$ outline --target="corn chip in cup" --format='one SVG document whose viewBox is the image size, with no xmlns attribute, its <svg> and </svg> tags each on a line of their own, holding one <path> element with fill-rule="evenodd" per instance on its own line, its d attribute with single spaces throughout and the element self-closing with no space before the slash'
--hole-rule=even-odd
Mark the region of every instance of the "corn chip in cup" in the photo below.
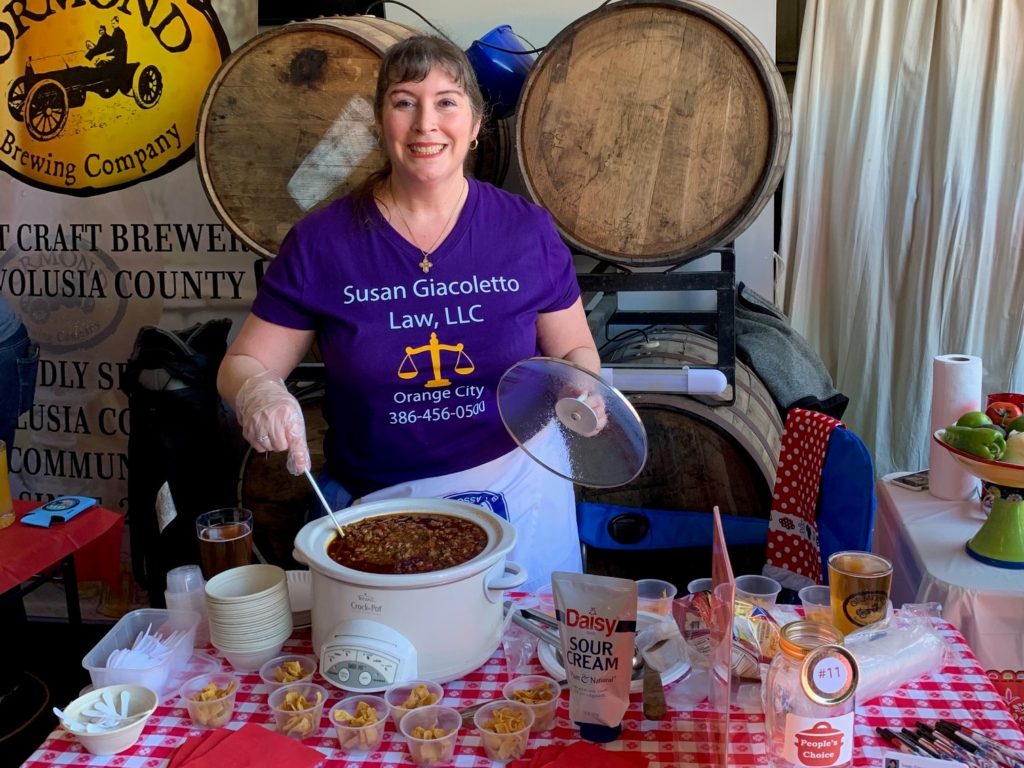
<svg viewBox="0 0 1024 768">
<path fill-rule="evenodd" d="M 454 753 L 458 733 L 462 720 L 461 714 L 452 708 L 435 705 L 430 705 L 409 710 L 401 720 L 400 731 L 405 738 L 412 761 L 418 765 L 427 766 L 435 766 L 449 763 Z"/>
<path fill-rule="evenodd" d="M 321 686 L 310 683 L 294 683 L 277 688 L 268 695 L 268 703 L 274 715 L 278 731 L 292 738 L 303 739 L 317 732 L 327 692 Z"/>
<path fill-rule="evenodd" d="M 490 702 L 479 709 L 474 717 L 474 723 L 482 741 L 486 755 L 492 760 L 504 762 L 522 757 L 527 748 L 531 727 L 534 721 L 533 713 L 528 705 L 514 701 L 503 700 Z"/>
<path fill-rule="evenodd" d="M 239 681 L 234 675 L 223 673 L 215 673 L 197 676 L 187 681 L 181 688 L 180 695 L 186 706 L 193 724 L 200 727 L 217 728 L 225 725 L 230 722 L 233 712 Z"/>
<path fill-rule="evenodd" d="M 377 750 L 382 741 L 390 707 L 382 697 L 369 695 L 357 695 L 345 699 L 332 706 L 329 717 L 338 737 L 340 750 L 344 752 L 360 752 Z"/>
</svg>

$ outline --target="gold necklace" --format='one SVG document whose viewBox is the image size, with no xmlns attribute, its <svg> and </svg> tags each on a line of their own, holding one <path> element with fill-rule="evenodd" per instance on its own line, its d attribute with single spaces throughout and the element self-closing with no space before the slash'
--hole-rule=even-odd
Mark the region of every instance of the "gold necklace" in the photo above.
<svg viewBox="0 0 1024 768">
<path fill-rule="evenodd" d="M 447 231 L 458 209 L 464 193 L 468 188 L 468 182 L 461 188 L 455 204 L 445 224 L 440 233 L 428 249 L 424 250 L 419 245 L 413 232 L 405 219 L 403 211 L 394 194 L 391 178 L 389 176 L 389 192 L 402 222 L 410 236 L 412 243 L 422 254 L 423 258 L 418 264 L 424 274 L 428 273 L 433 266 L 428 257 L 433 251 Z"/>
</svg>

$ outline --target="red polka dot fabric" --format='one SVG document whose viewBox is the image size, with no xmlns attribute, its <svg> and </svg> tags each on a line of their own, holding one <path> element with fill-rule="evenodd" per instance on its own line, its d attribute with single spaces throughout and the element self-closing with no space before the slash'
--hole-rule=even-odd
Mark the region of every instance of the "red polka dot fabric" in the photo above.
<svg viewBox="0 0 1024 768">
<path fill-rule="evenodd" d="M 825 414 L 793 407 L 789 412 L 785 422 L 773 498 L 767 541 L 767 563 L 820 583 L 822 579 L 821 556 L 817 530 L 816 511 L 823 468 L 831 431 L 843 422 Z"/>
</svg>

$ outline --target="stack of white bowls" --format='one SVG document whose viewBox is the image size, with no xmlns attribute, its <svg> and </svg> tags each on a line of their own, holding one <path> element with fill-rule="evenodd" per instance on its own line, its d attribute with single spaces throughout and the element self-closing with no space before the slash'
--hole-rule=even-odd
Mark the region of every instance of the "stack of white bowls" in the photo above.
<svg viewBox="0 0 1024 768">
<path fill-rule="evenodd" d="M 292 632 L 292 616 L 289 602 L 286 573 L 279 567 L 262 563 L 233 568 L 210 578 L 205 587 L 208 619 L 211 642 L 228 660 L 235 669 L 241 671 L 256 670 L 265 662 L 277 655 Z"/>
</svg>

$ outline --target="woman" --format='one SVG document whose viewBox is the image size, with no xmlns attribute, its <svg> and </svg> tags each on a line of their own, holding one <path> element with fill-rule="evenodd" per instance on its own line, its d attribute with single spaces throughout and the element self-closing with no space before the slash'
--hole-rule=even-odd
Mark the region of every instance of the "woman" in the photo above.
<svg viewBox="0 0 1024 768">
<path fill-rule="evenodd" d="M 539 354 L 562 358 L 597 372 L 600 362 L 584 313 L 570 255 L 546 211 L 515 196 L 464 176 L 464 160 L 476 143 L 485 104 L 464 52 L 439 37 L 416 37 L 393 45 L 382 62 L 375 101 L 375 118 L 387 165 L 349 196 L 305 217 L 293 227 L 267 272 L 249 316 L 221 366 L 217 386 L 235 408 L 246 438 L 259 451 L 289 450 L 289 468 L 297 474 L 310 466 L 301 410 L 282 382 L 317 339 L 326 371 L 325 417 L 329 427 L 324 447 L 327 476 L 362 501 L 407 496 L 457 498 L 480 504 L 510 520 L 517 529 L 517 545 L 509 557 L 529 570 L 528 589 L 548 582 L 551 570 L 580 570 L 572 485 L 539 466 L 517 447 L 502 425 L 494 394 L 500 375 L 515 362 Z"/>
</svg>

